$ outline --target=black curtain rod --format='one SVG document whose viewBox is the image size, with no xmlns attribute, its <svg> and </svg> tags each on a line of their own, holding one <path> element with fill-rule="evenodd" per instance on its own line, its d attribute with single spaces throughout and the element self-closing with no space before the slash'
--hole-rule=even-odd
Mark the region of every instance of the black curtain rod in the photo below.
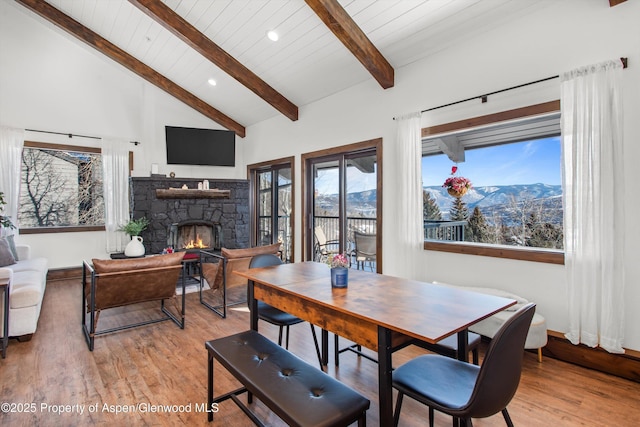
<svg viewBox="0 0 640 427">
<path fill-rule="evenodd" d="M 29 129 L 24 129 L 27 131 L 50 134 L 63 135 L 67 136 L 70 138 L 74 137 L 79 137 L 93 139 L 101 139 L 103 138 L 92 136 L 82 135 L 69 133 L 65 133 L 52 131 L 48 131 Z"/>
<path fill-rule="evenodd" d="M 50 134 L 63 135 L 67 136 L 70 138 L 75 137 L 79 137 L 93 139 L 101 140 L 102 138 L 101 137 L 82 135 L 78 134 L 66 133 L 51 131 L 38 130 L 30 129 L 25 129 L 25 131 L 44 133 Z M 131 143 L 137 146 L 137 145 L 142 144 L 138 141 L 128 141 Z"/>
<path fill-rule="evenodd" d="M 446 107 L 477 99 L 481 99 L 482 103 L 486 103 L 488 96 L 531 85 L 558 78 L 561 77 L 558 75 L 553 76 L 530 82 L 499 90 L 485 94 L 442 105 L 423 110 L 420 112 L 423 113 L 435 110 Z M 628 58 L 622 57 L 620 59 L 623 65 L 623 69 L 626 69 L 628 65 Z"/>
</svg>

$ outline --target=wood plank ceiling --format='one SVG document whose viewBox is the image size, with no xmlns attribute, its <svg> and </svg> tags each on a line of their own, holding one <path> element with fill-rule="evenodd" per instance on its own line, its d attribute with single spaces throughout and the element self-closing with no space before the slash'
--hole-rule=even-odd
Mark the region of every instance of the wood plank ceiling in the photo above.
<svg viewBox="0 0 640 427">
<path fill-rule="evenodd" d="M 120 0 L 15 0 L 57 27 L 62 29 L 198 111 L 222 126 L 245 137 L 245 127 L 282 113 L 289 120 L 298 120 L 299 108 L 374 77 L 381 91 L 394 85 L 394 69 L 425 58 L 434 53 L 548 4 L 548 0 L 511 1 L 507 0 L 412 0 L 392 1 L 368 0 Z M 280 40 L 272 43 L 265 35 L 270 29 L 279 32 Z M 206 82 L 213 78 L 217 84 L 212 86 Z"/>
</svg>

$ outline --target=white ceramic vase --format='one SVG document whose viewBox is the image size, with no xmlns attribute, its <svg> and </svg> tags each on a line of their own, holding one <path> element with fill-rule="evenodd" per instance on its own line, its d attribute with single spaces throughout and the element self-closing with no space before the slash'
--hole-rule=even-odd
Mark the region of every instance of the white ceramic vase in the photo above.
<svg viewBox="0 0 640 427">
<path fill-rule="evenodd" d="M 143 244 L 143 238 L 139 236 L 132 236 L 130 241 L 125 248 L 124 254 L 128 257 L 139 257 L 144 256 L 145 252 L 145 248 Z"/>
</svg>

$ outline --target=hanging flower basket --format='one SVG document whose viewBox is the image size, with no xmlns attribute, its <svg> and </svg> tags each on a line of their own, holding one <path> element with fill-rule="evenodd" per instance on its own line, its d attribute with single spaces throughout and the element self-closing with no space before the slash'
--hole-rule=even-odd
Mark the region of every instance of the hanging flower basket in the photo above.
<svg viewBox="0 0 640 427">
<path fill-rule="evenodd" d="M 448 194 L 452 196 L 452 197 L 459 198 L 463 196 L 467 193 L 468 189 L 466 187 L 460 188 L 462 189 L 457 190 L 453 188 L 448 188 L 447 190 Z"/>
<path fill-rule="evenodd" d="M 446 179 L 443 185 L 443 187 L 447 188 L 447 192 L 454 197 L 459 198 L 465 195 L 470 188 L 472 188 L 472 184 L 470 180 L 464 177 L 454 176 L 457 170 L 457 166 L 453 166 L 451 174 L 452 176 Z"/>
</svg>

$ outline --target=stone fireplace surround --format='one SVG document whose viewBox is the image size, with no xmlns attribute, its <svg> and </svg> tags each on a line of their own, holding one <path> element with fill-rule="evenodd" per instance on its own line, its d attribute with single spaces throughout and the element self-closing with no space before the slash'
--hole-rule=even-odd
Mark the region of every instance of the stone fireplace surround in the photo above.
<svg viewBox="0 0 640 427">
<path fill-rule="evenodd" d="M 222 246 L 229 248 L 244 248 L 249 247 L 250 220 L 249 215 L 249 180 L 208 179 L 210 189 L 229 190 L 229 196 L 218 198 L 201 198 L 196 195 L 192 198 L 157 198 L 156 189 L 181 188 L 184 184 L 190 189 L 197 189 L 198 183 L 208 178 L 170 178 L 163 176 L 153 176 L 151 177 L 131 177 L 131 186 L 133 217 L 139 218 L 144 216 L 150 220 L 150 225 L 141 235 L 147 253 L 161 253 L 163 249 L 167 247 L 170 225 L 184 221 L 193 220 L 210 221 L 221 225 L 223 239 Z"/>
</svg>

